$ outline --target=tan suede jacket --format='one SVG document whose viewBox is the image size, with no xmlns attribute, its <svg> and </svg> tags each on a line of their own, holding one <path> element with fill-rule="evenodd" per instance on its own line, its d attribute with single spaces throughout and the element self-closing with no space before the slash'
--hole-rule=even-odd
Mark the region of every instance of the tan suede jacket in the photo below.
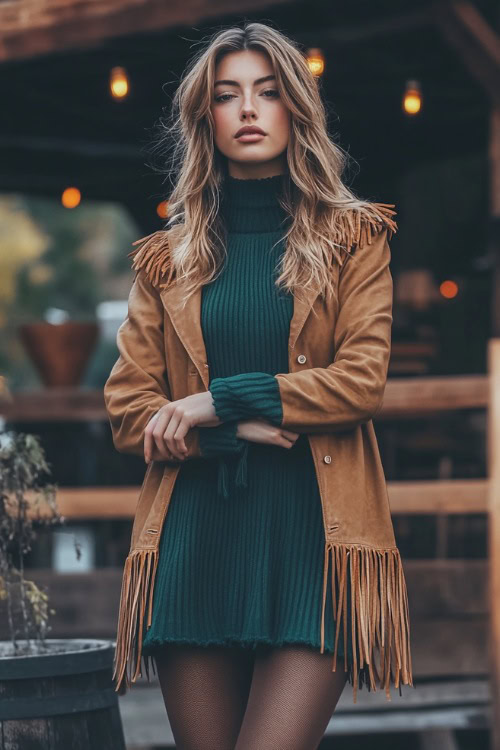
<svg viewBox="0 0 500 750">
<path fill-rule="evenodd" d="M 385 480 L 372 420 L 382 404 L 390 355 L 393 289 L 388 241 L 397 227 L 392 204 L 371 204 L 373 216 L 361 222 L 357 216 L 346 216 L 340 238 L 348 252 L 342 263 L 332 263 L 338 298 L 328 302 L 316 294 L 296 292 L 289 336 L 289 371 L 277 374 L 283 410 L 282 427 L 307 435 L 313 457 L 322 504 L 325 544 L 321 636 L 324 649 L 324 619 L 328 566 L 332 566 L 332 593 L 336 631 L 332 670 L 336 669 L 339 628 L 347 635 L 347 590 L 350 586 L 353 664 L 344 663 L 356 702 L 356 689 L 366 683 L 370 691 L 382 686 L 390 700 L 390 682 L 412 685 L 409 614 L 405 577 L 394 535 Z M 143 434 L 149 419 L 165 404 L 208 389 L 210 374 L 200 323 L 201 290 L 190 297 L 185 309 L 181 312 L 182 288 L 176 284 L 169 258 L 178 227 L 136 240 L 137 248 L 130 253 L 136 273 L 129 297 L 128 315 L 117 335 L 119 356 L 104 387 L 104 395 L 116 450 L 143 456 Z M 141 658 L 149 681 L 149 657 L 141 657 L 143 628 L 150 625 L 160 537 L 181 460 L 172 459 L 149 463 L 136 508 L 129 555 L 125 561 L 119 613 L 115 663 L 116 690 L 122 695 L 141 672 Z M 188 458 L 200 456 L 198 428 L 191 429 L 187 436 Z"/>
</svg>

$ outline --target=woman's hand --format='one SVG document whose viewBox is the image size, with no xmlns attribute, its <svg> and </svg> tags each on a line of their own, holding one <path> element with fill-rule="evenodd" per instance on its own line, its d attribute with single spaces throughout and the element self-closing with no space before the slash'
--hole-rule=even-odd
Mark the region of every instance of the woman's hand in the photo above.
<svg viewBox="0 0 500 750">
<path fill-rule="evenodd" d="M 279 446 L 290 449 L 295 443 L 299 434 L 272 424 L 265 420 L 254 419 L 252 420 L 243 420 L 238 422 L 236 435 L 240 438 L 253 442 L 270 444 Z"/>
<path fill-rule="evenodd" d="M 222 423 L 216 415 L 211 392 L 207 391 L 200 393 L 194 394 L 179 400 L 173 401 L 161 408 L 150 420 L 144 431 L 144 453 L 145 461 L 168 459 L 170 454 L 182 461 L 188 451 L 184 439 L 190 429 L 198 425 L 209 426 L 216 426 Z"/>
</svg>

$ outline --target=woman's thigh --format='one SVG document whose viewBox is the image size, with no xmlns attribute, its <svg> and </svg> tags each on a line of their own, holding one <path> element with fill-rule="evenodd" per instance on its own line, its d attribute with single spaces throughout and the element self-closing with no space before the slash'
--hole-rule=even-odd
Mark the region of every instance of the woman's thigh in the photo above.
<svg viewBox="0 0 500 750">
<path fill-rule="evenodd" d="M 320 742 L 346 683 L 347 676 L 342 663 L 332 672 L 332 655 L 307 646 L 291 645 L 277 648 L 259 647 L 256 652 L 253 675 L 246 711 L 234 750 L 315 750 Z"/>
<path fill-rule="evenodd" d="M 166 710 L 178 750 L 234 750 L 247 702 L 252 676 L 254 652 L 243 647 L 234 646 L 200 646 L 184 644 L 168 644 L 154 656 Z"/>
</svg>

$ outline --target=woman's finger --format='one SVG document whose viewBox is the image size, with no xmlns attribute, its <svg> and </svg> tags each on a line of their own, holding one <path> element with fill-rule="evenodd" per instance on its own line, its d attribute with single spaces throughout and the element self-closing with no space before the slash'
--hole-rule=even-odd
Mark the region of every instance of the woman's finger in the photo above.
<svg viewBox="0 0 500 750">
<path fill-rule="evenodd" d="M 175 439 L 175 435 L 179 427 L 179 425 L 182 419 L 182 413 L 180 409 L 175 409 L 172 413 L 168 424 L 162 435 L 163 444 L 167 446 L 168 450 L 177 458 L 181 460 L 184 458 L 184 454 L 178 445 Z"/>
<path fill-rule="evenodd" d="M 190 428 L 187 418 L 184 416 L 181 420 L 175 433 L 173 438 L 176 444 L 179 451 L 184 455 L 188 452 L 187 446 L 185 442 L 185 438 Z"/>
<path fill-rule="evenodd" d="M 281 431 L 282 435 L 288 439 L 292 440 L 296 440 L 299 434 L 283 429 Z"/>
<path fill-rule="evenodd" d="M 163 437 L 171 419 L 171 412 L 164 408 L 159 415 L 158 419 L 157 419 L 152 432 L 153 440 L 157 450 L 162 457 L 168 458 L 167 449 L 164 442 Z"/>
<path fill-rule="evenodd" d="M 154 427 L 159 416 L 159 412 L 157 412 L 150 420 L 147 425 L 144 432 L 144 457 L 146 462 L 148 463 L 152 460 L 153 456 L 154 446 L 154 441 L 152 433 Z"/>
<path fill-rule="evenodd" d="M 191 426 L 182 415 L 182 410 L 170 409 L 160 409 L 149 421 L 144 432 L 144 456 L 147 463 L 153 460 L 169 459 L 173 456 L 182 460 L 189 451 L 184 440 Z"/>
</svg>

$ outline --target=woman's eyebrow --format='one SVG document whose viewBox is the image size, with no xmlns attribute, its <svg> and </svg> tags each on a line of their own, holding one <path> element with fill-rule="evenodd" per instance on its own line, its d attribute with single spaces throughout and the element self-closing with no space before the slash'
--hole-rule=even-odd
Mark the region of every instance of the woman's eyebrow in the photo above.
<svg viewBox="0 0 500 750">
<path fill-rule="evenodd" d="M 220 80 L 215 82 L 213 87 L 220 85 L 241 86 L 237 81 L 224 79 L 225 80 Z M 259 78 L 254 81 L 254 85 L 256 85 L 267 81 L 276 79 L 275 75 L 273 74 Z"/>
</svg>

